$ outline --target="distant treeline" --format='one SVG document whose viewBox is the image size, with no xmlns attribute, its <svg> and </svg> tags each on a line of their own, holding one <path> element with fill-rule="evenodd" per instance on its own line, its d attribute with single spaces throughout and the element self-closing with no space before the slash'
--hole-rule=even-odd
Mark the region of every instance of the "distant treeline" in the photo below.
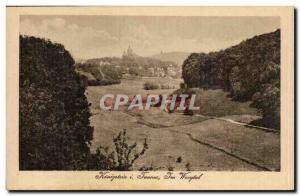
<svg viewBox="0 0 300 196">
<path fill-rule="evenodd" d="M 93 129 L 90 125 L 89 119 L 91 115 L 89 109 L 89 104 L 84 94 L 86 86 L 80 76 L 75 70 L 74 61 L 71 55 L 61 44 L 53 43 L 48 40 L 32 37 L 20 36 L 20 60 L 19 103 L 19 166 L 20 170 L 129 170 L 136 159 L 143 155 L 148 147 L 146 140 L 143 145 L 143 149 L 138 153 L 135 149 L 137 144 L 128 145 L 126 138 L 126 131 L 121 132 L 113 141 L 116 147 L 112 153 L 109 149 L 100 146 L 95 153 L 90 153 L 90 147 L 93 136 Z"/>
<path fill-rule="evenodd" d="M 180 67 L 176 63 L 169 61 L 163 61 L 156 59 L 134 55 L 135 56 L 123 56 L 122 58 L 114 57 L 109 57 L 90 59 L 76 64 L 76 69 L 80 71 L 90 73 L 99 81 L 105 81 L 120 80 L 124 74 L 126 75 L 142 77 L 144 76 L 149 77 L 167 77 L 165 76 L 174 77 L 180 77 Z"/>
<path fill-rule="evenodd" d="M 76 63 L 75 66 L 77 72 L 81 75 L 82 79 L 86 85 L 91 86 L 101 86 L 108 85 L 117 84 L 121 83 L 122 73 L 118 68 L 110 65 L 103 65 L 99 66 L 98 64 L 90 63 Z"/>
<path fill-rule="evenodd" d="M 229 92 L 234 100 L 241 101 L 247 101 L 252 100 L 252 106 L 255 107 L 262 112 L 264 118 L 260 123 L 269 126 L 279 128 L 280 126 L 280 31 L 279 29 L 274 32 L 253 37 L 253 38 L 246 40 L 237 45 L 221 51 L 208 53 L 192 53 L 184 62 L 182 68 L 182 75 L 185 82 L 189 87 L 199 87 L 208 89 L 215 88 L 221 88 Z"/>
</svg>

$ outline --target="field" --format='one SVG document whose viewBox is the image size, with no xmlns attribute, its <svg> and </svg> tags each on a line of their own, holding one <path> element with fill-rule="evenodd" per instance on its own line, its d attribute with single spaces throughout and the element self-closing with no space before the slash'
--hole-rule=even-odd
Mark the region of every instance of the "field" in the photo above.
<svg viewBox="0 0 300 196">
<path fill-rule="evenodd" d="M 280 135 L 278 131 L 268 130 L 247 126 L 244 125 L 260 118 L 255 109 L 249 107 L 249 103 L 240 103 L 232 101 L 222 90 L 209 90 L 195 89 L 197 93 L 197 102 L 200 106 L 200 111 L 196 114 L 192 116 L 183 115 L 182 113 L 167 113 L 156 108 L 146 111 L 101 111 L 99 107 L 99 100 L 101 96 L 107 93 L 114 94 L 126 94 L 132 96 L 136 94 L 140 94 L 144 95 L 153 93 L 160 94 L 169 94 L 176 89 L 167 89 L 143 90 L 143 82 L 150 81 L 173 86 L 179 89 L 180 79 L 158 78 L 138 78 L 134 79 L 123 79 L 121 84 L 106 86 L 90 86 L 87 88 L 86 95 L 91 105 L 90 107 L 92 115 L 90 119 L 91 124 L 94 128 L 94 138 L 92 144 L 93 152 L 99 145 L 108 146 L 113 150 L 113 142 L 112 138 L 125 128 L 128 134 L 130 143 L 138 142 L 138 148 L 142 148 L 142 143 L 146 137 L 149 148 L 144 155 L 139 158 L 134 164 L 133 169 L 138 170 L 143 167 L 150 167 L 154 170 L 192 170 L 205 171 L 209 170 L 222 171 L 260 171 L 265 170 L 276 171 L 280 170 Z"/>
</svg>

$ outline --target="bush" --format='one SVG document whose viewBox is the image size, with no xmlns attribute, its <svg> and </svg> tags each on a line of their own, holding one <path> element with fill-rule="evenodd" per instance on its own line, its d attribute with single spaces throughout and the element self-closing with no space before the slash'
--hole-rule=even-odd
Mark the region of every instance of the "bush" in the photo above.
<svg viewBox="0 0 300 196">
<path fill-rule="evenodd" d="M 104 79 L 106 80 L 88 80 L 87 83 L 88 86 L 103 86 L 116 84 L 120 84 L 121 82 L 121 80 L 108 80 Z"/>
<path fill-rule="evenodd" d="M 175 89 L 175 86 L 174 86 L 167 84 L 161 84 L 160 87 L 162 89 Z"/>
<path fill-rule="evenodd" d="M 138 143 L 134 143 L 131 145 L 128 144 L 127 139 L 126 131 L 125 129 L 119 133 L 117 137 L 113 138 L 113 141 L 115 146 L 115 150 L 111 152 L 109 152 L 109 148 L 107 147 L 101 147 L 103 146 L 98 147 L 95 154 L 92 154 L 89 163 L 89 169 L 92 170 L 111 170 L 126 171 L 131 170 L 133 164 L 140 156 L 144 155 L 145 152 L 148 148 L 147 140 L 145 139 L 144 141 L 142 150 L 140 152 L 136 152 L 137 144 Z"/>
<path fill-rule="evenodd" d="M 143 88 L 146 90 L 152 90 L 160 88 L 158 87 L 160 86 L 152 82 L 147 81 L 147 83 L 146 81 L 143 85 Z"/>
<path fill-rule="evenodd" d="M 90 112 L 89 111 L 89 105 L 84 94 L 85 87 L 74 68 L 74 61 L 69 52 L 65 50 L 63 46 L 59 44 L 53 43 L 48 40 L 24 36 L 20 36 L 20 58 L 19 103 L 20 107 L 19 112 L 20 121 L 19 128 L 19 166 L 20 170 L 70 170 L 85 169 L 90 151 L 89 146 L 93 136 L 93 130 L 89 123 Z"/>
</svg>

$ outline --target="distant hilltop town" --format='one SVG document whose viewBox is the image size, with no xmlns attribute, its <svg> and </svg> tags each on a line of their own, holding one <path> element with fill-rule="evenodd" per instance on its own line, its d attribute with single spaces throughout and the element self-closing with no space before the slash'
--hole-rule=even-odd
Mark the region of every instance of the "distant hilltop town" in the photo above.
<svg viewBox="0 0 300 196">
<path fill-rule="evenodd" d="M 172 61 L 165 61 L 158 59 L 150 57 L 144 57 L 140 56 L 134 52 L 130 45 L 123 53 L 122 58 L 116 57 L 106 57 L 90 59 L 83 61 L 76 62 L 75 66 L 77 71 L 82 75 L 90 80 L 92 84 L 104 83 L 117 83 L 123 77 L 166 77 L 177 78 L 181 77 L 181 67 L 176 63 Z"/>
</svg>

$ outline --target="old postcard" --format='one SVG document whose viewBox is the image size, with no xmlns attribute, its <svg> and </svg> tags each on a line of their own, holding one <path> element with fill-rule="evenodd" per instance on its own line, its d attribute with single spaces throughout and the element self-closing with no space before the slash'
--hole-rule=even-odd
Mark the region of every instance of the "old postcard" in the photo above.
<svg viewBox="0 0 300 196">
<path fill-rule="evenodd" d="M 294 9 L 289 7 L 7 7 L 7 190 L 294 190 Z"/>
</svg>

